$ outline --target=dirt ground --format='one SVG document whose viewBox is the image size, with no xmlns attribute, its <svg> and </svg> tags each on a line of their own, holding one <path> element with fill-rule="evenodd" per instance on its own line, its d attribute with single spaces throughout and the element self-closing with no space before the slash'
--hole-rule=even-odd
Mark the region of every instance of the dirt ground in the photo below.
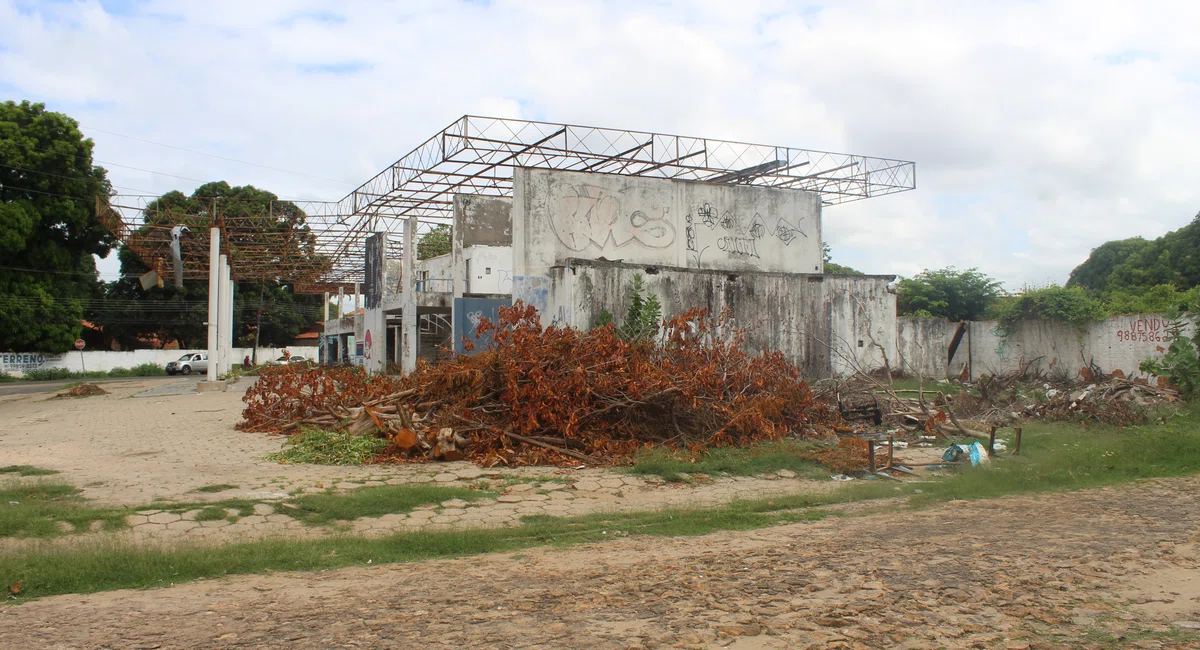
<svg viewBox="0 0 1200 650">
<path fill-rule="evenodd" d="M 588 546 L 435 562 L 225 578 L 152 590 L 55 597 L 0 609 L 0 630 L 8 647 L 71 648 L 337 648 L 482 648 L 975 648 L 1200 647 L 1198 642 L 1164 636 L 1200 621 L 1200 568 L 1197 564 L 1200 477 L 1146 482 L 1123 488 L 943 504 L 925 509 L 839 517 L 748 532 L 673 539 L 627 537 Z"/>
</svg>

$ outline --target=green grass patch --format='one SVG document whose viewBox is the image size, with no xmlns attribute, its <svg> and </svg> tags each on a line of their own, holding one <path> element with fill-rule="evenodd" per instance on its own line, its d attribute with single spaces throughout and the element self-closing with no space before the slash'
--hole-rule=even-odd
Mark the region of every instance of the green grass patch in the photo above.
<svg viewBox="0 0 1200 650">
<path fill-rule="evenodd" d="M 282 450 L 267 456 L 266 460 L 295 464 L 345 465 L 360 465 L 373 460 L 390 442 L 370 436 L 353 436 L 349 434 L 314 428 L 305 428 L 299 433 L 289 437 Z"/>
<path fill-rule="evenodd" d="M 204 508 L 196 514 L 195 521 L 203 522 L 204 521 L 213 521 L 225 519 L 228 516 L 224 508 L 210 506 Z"/>
<path fill-rule="evenodd" d="M 28 465 L 8 465 L 10 466 L 0 467 L 0 474 L 14 474 L 21 477 L 42 476 L 58 474 L 59 472 L 54 470 L 39 468 Z"/>
<path fill-rule="evenodd" d="M 63 368 L 50 368 L 36 369 L 24 372 L 20 378 L 12 378 L 26 381 L 40 381 L 113 377 L 114 378 L 133 377 L 162 376 L 166 374 L 164 367 L 154 363 L 145 363 L 129 368 L 115 368 L 109 371 L 74 371 Z"/>
<path fill-rule="evenodd" d="M 95 508 L 88 506 L 75 487 L 62 483 L 46 481 L 13 481 L 0 485 L 0 537 L 48 537 L 64 534 L 59 522 L 69 524 L 74 531 L 86 531 L 94 521 L 103 521 L 105 529 L 114 530 L 125 526 L 124 516 L 127 511 L 107 508 Z"/>
<path fill-rule="evenodd" d="M 238 485 L 221 483 L 223 484 L 216 484 L 208 485 L 192 490 L 192 492 L 203 493 L 216 493 L 239 488 Z"/>
<path fill-rule="evenodd" d="M 327 524 L 339 521 L 350 521 L 362 517 L 374 517 L 396 513 L 407 513 L 420 506 L 434 504 L 451 499 L 475 500 L 484 494 L 479 491 L 453 487 L 414 485 L 374 486 L 355 489 L 342 494 L 325 493 L 304 495 L 290 502 L 297 508 L 284 511 L 288 515 L 310 524 Z"/>
<path fill-rule="evenodd" d="M 179 547 L 169 550 L 137 548 L 105 541 L 81 547 L 36 549 L 26 553 L 8 555 L 0 566 L 0 585 L 23 583 L 22 597 L 156 586 L 199 578 L 277 570 L 316 570 L 373 563 L 404 562 L 494 552 L 513 552 L 534 546 L 575 544 L 629 535 L 687 536 L 726 530 L 743 530 L 828 516 L 828 505 L 907 495 L 907 503 L 917 507 L 948 499 L 973 499 L 1028 492 L 1073 489 L 1118 484 L 1142 478 L 1180 476 L 1200 472 L 1200 410 L 1168 418 L 1163 424 L 1117 430 L 1109 428 L 1082 429 L 1072 424 L 1026 425 L 1021 458 L 999 456 L 986 466 L 966 469 L 940 480 L 899 484 L 888 481 L 856 481 L 833 491 L 741 501 L 708 509 L 674 509 L 636 513 L 608 513 L 569 518 L 528 517 L 516 528 L 406 533 L 378 539 L 336 536 L 314 540 L 267 540 L 216 547 Z M 480 492 L 436 486 L 380 486 L 338 494 L 305 495 L 291 502 L 298 507 L 286 513 L 313 524 L 330 523 L 397 512 L 455 497 L 465 499 L 480 496 Z M 74 503 L 78 496 L 72 487 L 48 483 L 24 487 L 22 495 L 6 492 L 0 498 L 33 497 L 33 501 Z M 253 502 L 231 501 L 206 505 L 214 510 L 235 506 L 244 514 Z M 183 504 L 166 504 L 163 509 L 185 508 Z"/>
<path fill-rule="evenodd" d="M 515 528 L 405 533 L 383 538 L 333 537 L 316 540 L 266 540 L 217 547 L 179 547 L 169 550 L 138 548 L 106 542 L 66 549 L 41 549 L 8 558 L 0 568 L 0 584 L 10 585 L 19 581 L 23 587 L 19 600 L 64 593 L 87 593 L 114 589 L 162 586 L 206 577 L 263 572 L 269 570 L 311 570 L 456 557 L 492 552 L 513 551 L 550 544 L 562 546 L 632 535 L 684 536 L 705 534 L 721 530 L 745 530 L 785 522 L 820 519 L 825 513 L 818 511 L 779 513 L 775 504 L 763 500 L 704 510 L 667 510 L 644 513 L 599 515 L 571 518 L 537 517 Z"/>
<path fill-rule="evenodd" d="M 816 462 L 802 457 L 804 453 L 813 450 L 812 444 L 789 440 L 762 443 L 746 448 L 736 448 L 732 447 L 713 449 L 698 455 L 682 451 L 654 449 L 641 452 L 635 457 L 633 465 L 626 470 L 631 473 L 641 475 L 657 475 L 668 481 L 676 482 L 690 480 L 682 475 L 699 473 L 714 475 L 752 476 L 782 469 L 790 470 L 803 478 L 828 478 L 829 470 Z"/>
</svg>

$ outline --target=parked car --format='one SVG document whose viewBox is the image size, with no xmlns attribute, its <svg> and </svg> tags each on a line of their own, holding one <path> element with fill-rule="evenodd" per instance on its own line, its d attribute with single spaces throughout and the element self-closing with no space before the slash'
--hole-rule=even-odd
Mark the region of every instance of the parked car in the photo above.
<svg viewBox="0 0 1200 650">
<path fill-rule="evenodd" d="M 274 361 L 274 363 L 281 363 L 279 364 L 288 363 L 294 364 L 299 363 L 304 363 L 309 361 L 308 357 L 300 356 L 293 355 L 289 357 L 281 356 Z"/>
<path fill-rule="evenodd" d="M 208 367 L 207 353 L 190 353 L 182 356 L 177 360 L 166 363 L 165 371 L 169 375 L 173 375 L 178 374 L 189 375 L 193 372 L 206 372 Z"/>
</svg>

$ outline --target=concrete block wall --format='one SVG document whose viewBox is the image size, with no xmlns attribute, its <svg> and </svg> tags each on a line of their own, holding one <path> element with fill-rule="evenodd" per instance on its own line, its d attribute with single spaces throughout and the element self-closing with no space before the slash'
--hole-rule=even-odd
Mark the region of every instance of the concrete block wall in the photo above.
<svg viewBox="0 0 1200 650">
<path fill-rule="evenodd" d="M 1025 366 L 1051 376 L 1058 374 L 1073 378 L 1080 376 L 1082 369 L 1094 366 L 1107 373 L 1119 370 L 1128 376 L 1144 376 L 1138 369 L 1143 359 L 1155 357 L 1160 359 L 1166 348 L 1166 324 L 1162 314 L 1136 314 L 1115 316 L 1080 327 L 1061 321 L 1022 321 L 1007 330 L 994 321 L 977 321 L 964 323 L 965 332 L 952 359 L 947 365 L 947 352 L 958 324 L 939 319 L 898 318 L 897 339 L 903 370 L 928 377 L 967 377 L 975 379 L 984 374 L 1005 374 L 1018 371 Z"/>
</svg>

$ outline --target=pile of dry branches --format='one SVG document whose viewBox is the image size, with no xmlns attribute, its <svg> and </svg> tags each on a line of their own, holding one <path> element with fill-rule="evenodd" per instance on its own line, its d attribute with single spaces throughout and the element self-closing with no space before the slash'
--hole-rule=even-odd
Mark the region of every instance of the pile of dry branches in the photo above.
<svg viewBox="0 0 1200 650">
<path fill-rule="evenodd" d="M 493 338 L 487 350 L 435 364 L 424 363 L 406 377 L 368 376 L 352 368 L 269 368 L 247 393 L 242 430 L 283 432 L 303 424 L 385 437 L 394 443 L 385 455 L 395 460 L 470 459 L 486 466 L 578 462 L 605 464 L 623 461 L 644 445 L 690 448 L 741 445 L 788 436 L 827 437 L 841 420 L 835 410 L 815 400 L 798 368 L 777 352 L 753 356 L 742 350 L 742 337 L 725 314 L 718 318 L 696 309 L 664 323 L 658 341 L 621 339 L 610 325 L 587 331 L 541 326 L 535 309 L 520 303 L 501 311 L 499 323 L 481 322 L 477 334 Z"/>
</svg>

